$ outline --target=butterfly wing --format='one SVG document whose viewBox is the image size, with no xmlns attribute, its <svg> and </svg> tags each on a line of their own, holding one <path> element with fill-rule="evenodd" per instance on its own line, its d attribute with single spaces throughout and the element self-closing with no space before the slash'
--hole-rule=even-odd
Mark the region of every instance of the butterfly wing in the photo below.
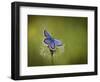
<svg viewBox="0 0 100 82">
<path fill-rule="evenodd" d="M 62 46 L 62 42 L 60 40 L 54 39 L 54 42 L 56 46 Z"/>
<path fill-rule="evenodd" d="M 45 29 L 44 32 L 44 36 L 47 38 L 51 38 L 51 35 L 49 33 L 49 31 L 48 33 Z"/>
<path fill-rule="evenodd" d="M 51 36 L 49 33 L 49 31 L 48 33 L 45 29 L 44 32 L 44 36 L 47 38 L 44 39 L 44 43 L 47 44 L 50 50 L 54 50 L 55 48 L 55 42 L 57 45 L 57 41 L 56 43 L 55 41 Z"/>
<path fill-rule="evenodd" d="M 54 41 L 51 41 L 49 45 L 48 44 L 49 49 L 54 50 L 55 49 L 55 45 Z"/>
<path fill-rule="evenodd" d="M 44 41 L 45 44 L 49 45 L 50 43 L 50 39 L 49 38 L 45 38 Z"/>
<path fill-rule="evenodd" d="M 52 49 L 50 50 L 55 49 L 55 44 L 53 40 L 49 38 L 45 38 L 44 41 L 44 43 L 48 45 L 49 49 Z"/>
</svg>

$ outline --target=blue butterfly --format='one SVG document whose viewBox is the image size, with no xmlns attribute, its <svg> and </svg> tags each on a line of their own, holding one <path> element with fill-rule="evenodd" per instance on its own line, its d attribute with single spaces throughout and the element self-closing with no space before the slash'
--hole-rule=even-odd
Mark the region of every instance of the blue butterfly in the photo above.
<svg viewBox="0 0 100 82">
<path fill-rule="evenodd" d="M 44 31 L 44 36 L 47 38 L 44 39 L 44 43 L 48 45 L 49 49 L 53 51 L 56 49 L 56 46 L 62 46 L 62 42 L 59 40 L 52 38 L 50 34 L 45 30 Z"/>
</svg>

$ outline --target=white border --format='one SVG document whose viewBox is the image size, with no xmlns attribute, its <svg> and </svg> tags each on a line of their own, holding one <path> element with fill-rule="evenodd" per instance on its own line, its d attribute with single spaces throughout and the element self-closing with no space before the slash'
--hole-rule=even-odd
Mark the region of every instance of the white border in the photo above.
<svg viewBox="0 0 100 82">
<path fill-rule="evenodd" d="M 94 11 L 90 10 L 90 11 L 85 10 L 65 9 L 48 8 L 32 7 L 26 7 L 22 6 L 24 7 L 20 7 L 20 74 L 21 76 L 30 75 L 34 75 L 49 74 L 65 73 L 69 73 L 84 72 L 93 72 L 94 70 Z M 69 65 L 53 66 L 49 66 L 33 67 L 28 67 L 27 64 L 27 51 L 28 53 L 27 48 L 27 16 L 28 14 L 35 15 L 46 15 L 53 16 L 51 15 L 56 16 L 67 16 L 82 17 L 88 17 L 88 64 L 82 65 Z"/>
</svg>

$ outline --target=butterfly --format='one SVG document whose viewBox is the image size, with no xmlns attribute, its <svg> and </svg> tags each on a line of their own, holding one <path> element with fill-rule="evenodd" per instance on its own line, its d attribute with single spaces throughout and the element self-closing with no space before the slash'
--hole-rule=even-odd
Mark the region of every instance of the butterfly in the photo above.
<svg viewBox="0 0 100 82">
<path fill-rule="evenodd" d="M 57 46 L 62 46 L 62 42 L 59 40 L 52 38 L 52 37 L 49 32 L 48 33 L 45 29 L 44 32 L 44 37 L 45 35 L 44 43 L 48 45 L 49 49 L 53 51 L 55 50 Z"/>
</svg>

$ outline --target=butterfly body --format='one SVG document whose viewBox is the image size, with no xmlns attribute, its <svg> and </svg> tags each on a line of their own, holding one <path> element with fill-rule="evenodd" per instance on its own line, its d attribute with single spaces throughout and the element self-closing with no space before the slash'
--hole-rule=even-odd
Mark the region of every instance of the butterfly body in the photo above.
<svg viewBox="0 0 100 82">
<path fill-rule="evenodd" d="M 44 35 L 46 38 L 45 37 L 44 42 L 47 46 L 48 44 L 48 49 L 49 47 L 50 51 L 55 51 L 57 46 L 62 46 L 62 42 L 59 40 L 52 38 L 52 37 L 49 32 L 48 33 L 45 29 L 44 31 Z"/>
</svg>

